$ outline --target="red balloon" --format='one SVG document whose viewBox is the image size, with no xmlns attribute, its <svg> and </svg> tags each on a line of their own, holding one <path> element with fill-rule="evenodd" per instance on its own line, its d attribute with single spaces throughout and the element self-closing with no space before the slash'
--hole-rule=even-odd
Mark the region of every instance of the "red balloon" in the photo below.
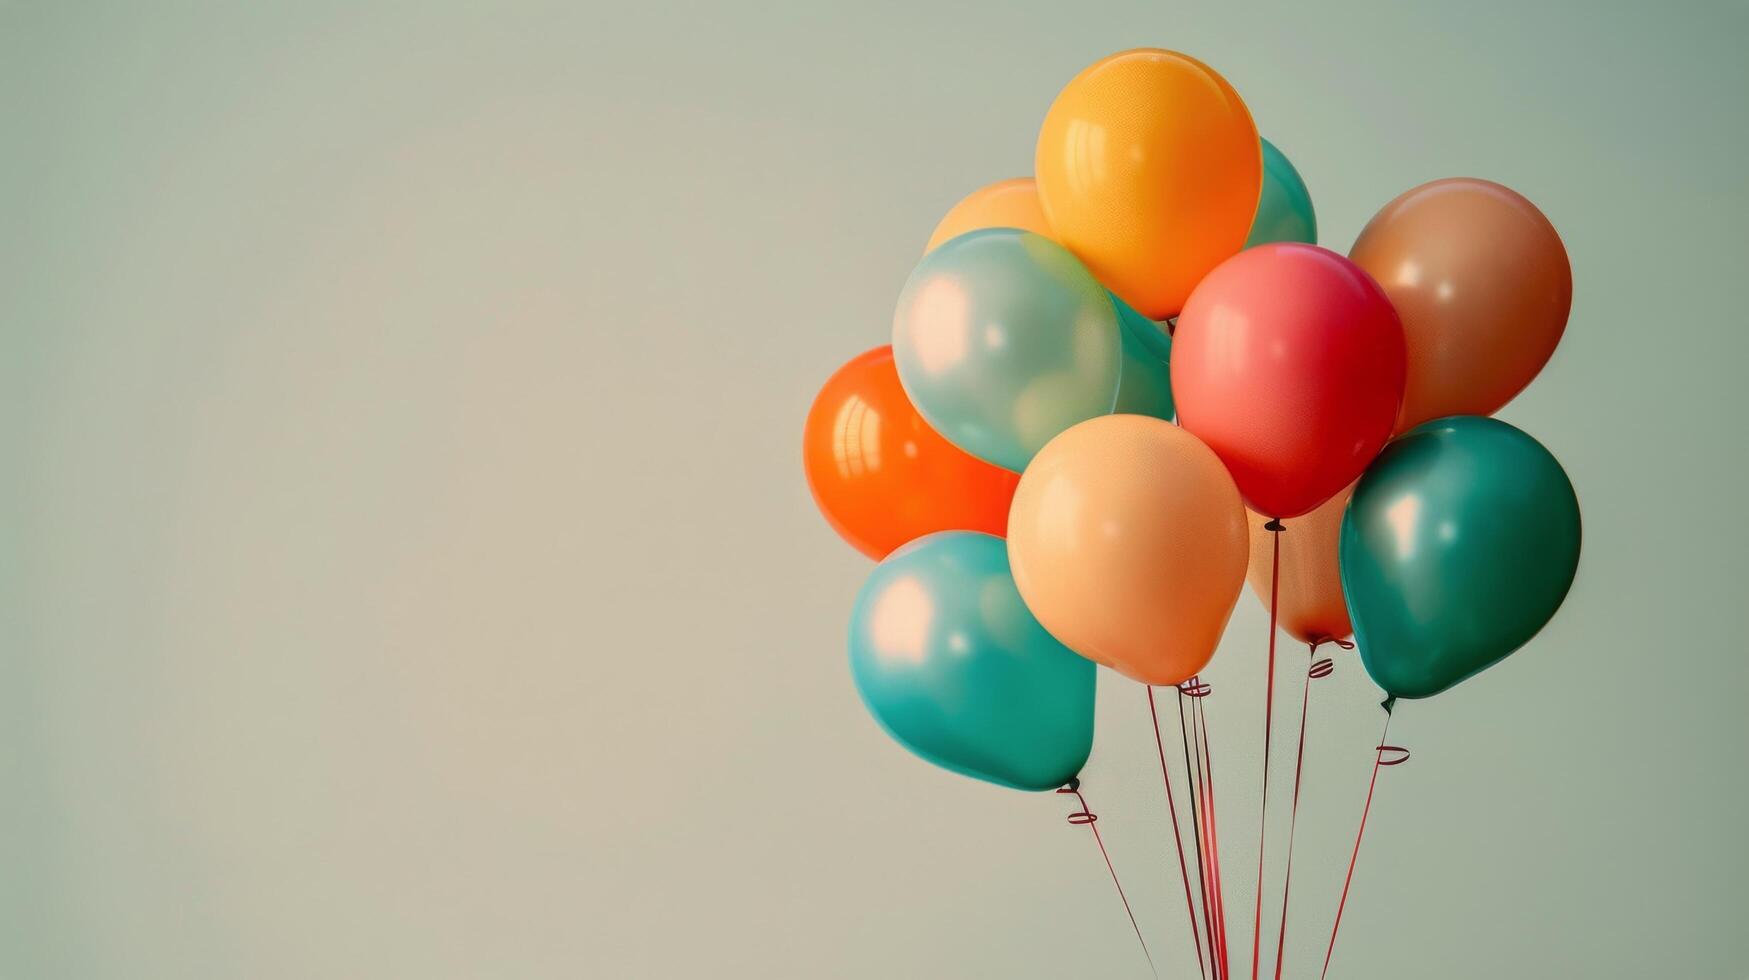
<svg viewBox="0 0 1749 980">
<path fill-rule="evenodd" d="M 857 356 L 832 375 L 814 401 L 805 423 L 803 451 L 805 472 L 816 503 L 833 528 L 850 544 L 876 560 L 914 539 L 941 530 L 967 530 L 1005 536 L 1010 503 L 1019 479 L 1018 475 L 968 455 L 930 428 L 912 405 L 901 387 L 890 346 L 879 347 Z"/>
<path fill-rule="evenodd" d="M 1389 439 L 1404 392 L 1406 361 L 1404 333 L 1392 304 L 1375 280 L 1345 257 L 1313 245 L 1282 243 L 1251 248 L 1223 262 L 1197 285 L 1175 325 L 1170 375 L 1180 423 L 1221 456 L 1252 511 L 1283 519 L 1308 513 L 1357 478 Z"/>
</svg>

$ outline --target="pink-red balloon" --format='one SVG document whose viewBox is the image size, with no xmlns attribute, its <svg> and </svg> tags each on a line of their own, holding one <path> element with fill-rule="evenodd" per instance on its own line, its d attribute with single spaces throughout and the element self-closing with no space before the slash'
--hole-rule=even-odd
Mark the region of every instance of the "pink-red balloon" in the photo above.
<svg viewBox="0 0 1749 980">
<path fill-rule="evenodd" d="M 1258 513 L 1285 519 L 1308 513 L 1357 478 L 1390 437 L 1404 391 L 1406 354 L 1403 331 L 1389 299 L 1371 277 L 1345 257 L 1313 245 L 1282 243 L 1251 248 L 1222 263 L 1197 285 L 1176 325 L 1170 375 L 1181 425 L 1206 443 L 1225 463 L 1248 506 Z"/>
</svg>

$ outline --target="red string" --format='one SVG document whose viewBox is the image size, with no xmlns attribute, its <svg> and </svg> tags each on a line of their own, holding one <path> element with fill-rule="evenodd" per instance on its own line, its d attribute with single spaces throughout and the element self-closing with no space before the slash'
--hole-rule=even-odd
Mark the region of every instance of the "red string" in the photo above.
<svg viewBox="0 0 1749 980">
<path fill-rule="evenodd" d="M 1309 683 L 1311 679 L 1329 676 L 1333 669 L 1333 662 L 1330 658 L 1316 659 L 1318 640 L 1309 644 L 1309 655 L 1312 659 L 1304 683 L 1302 694 L 1302 711 L 1299 730 L 1290 818 L 1290 829 L 1285 862 L 1283 893 L 1274 978 L 1278 980 L 1282 977 L 1286 927 L 1289 904 L 1295 833 L 1297 826 L 1297 809 L 1300 795 L 1309 703 Z"/>
<path fill-rule="evenodd" d="M 1269 771 L 1279 584 L 1280 535 L 1284 528 L 1279 519 L 1272 519 L 1264 527 L 1272 533 L 1272 557 L 1265 716 L 1258 856 L 1253 941 L 1252 980 L 1257 980 L 1260 966 L 1261 911 L 1264 873 Z"/>
<path fill-rule="evenodd" d="M 1210 857 L 1211 889 L 1214 897 L 1216 930 L 1220 962 L 1223 976 L 1230 976 L 1229 947 L 1224 902 L 1223 876 L 1220 869 L 1215 784 L 1206 718 L 1199 700 L 1195 707 L 1200 735 L 1200 747 L 1205 778 L 1207 835 Z"/>
<path fill-rule="evenodd" d="M 1121 901 L 1152 973 L 1157 977 L 1158 973 L 1148 948 L 1096 824 L 1098 816 L 1091 811 L 1079 789 L 1079 778 L 1074 778 L 1066 785 L 1055 791 L 1059 794 L 1073 794 L 1082 809 L 1069 815 L 1067 819 L 1071 825 L 1085 826 L 1089 828 L 1107 867 Z"/>
<path fill-rule="evenodd" d="M 1393 696 L 1384 702 L 1387 717 L 1376 750 L 1375 761 L 1356 839 L 1331 934 L 1321 977 L 1326 977 L 1349 891 L 1376 785 L 1379 769 L 1385 766 L 1395 766 L 1407 761 L 1409 757 L 1408 749 L 1385 744 L 1395 700 Z M 1394 753 L 1387 762 L 1386 753 Z"/>
<path fill-rule="evenodd" d="M 1203 955 L 1201 939 L 1197 930 L 1196 913 L 1190 887 L 1187 864 L 1182 846 L 1181 833 L 1166 762 L 1157 712 L 1153 686 L 1145 684 L 1162 775 L 1172 821 L 1173 838 L 1181 871 L 1181 877 L 1193 939 L 1196 950 L 1200 976 L 1206 979 L 1207 971 Z"/>
<path fill-rule="evenodd" d="M 1211 968 L 1217 980 L 1224 980 L 1225 974 L 1216 950 L 1212 900 L 1201 816 L 1203 809 L 1200 746 L 1193 737 L 1196 714 L 1193 706 L 1187 719 L 1185 698 L 1192 698 L 1192 706 L 1211 692 L 1210 686 L 1194 677 L 1179 685 L 1179 714 L 1187 783 L 1202 905 L 1203 930 L 1208 944 Z M 1192 763 L 1192 744 L 1198 744 L 1194 767 Z"/>
</svg>

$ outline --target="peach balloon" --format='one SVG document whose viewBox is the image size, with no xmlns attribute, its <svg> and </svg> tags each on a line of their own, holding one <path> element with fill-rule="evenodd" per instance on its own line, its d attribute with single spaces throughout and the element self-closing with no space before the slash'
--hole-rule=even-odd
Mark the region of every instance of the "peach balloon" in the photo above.
<svg viewBox="0 0 1749 980">
<path fill-rule="evenodd" d="M 1052 237 L 1051 229 L 1040 204 L 1034 179 L 1027 177 L 999 181 L 976 190 L 956 204 L 939 222 L 926 245 L 925 254 L 945 242 L 964 233 L 987 228 L 1010 227 Z"/>
<path fill-rule="evenodd" d="M 1261 143 L 1248 108 L 1228 81 L 1204 63 L 1177 52 L 1148 48 L 1112 54 L 1082 71 L 1061 91 L 1046 115 L 1036 144 L 1035 169 L 1039 197 L 1057 240 L 1083 260 L 1107 288 L 1152 320 L 1177 315 L 1195 285 L 1214 267 L 1243 248 L 1260 200 L 1263 168 Z"/>
<path fill-rule="evenodd" d="M 1008 530 L 1009 561 L 1021 596 L 1040 623 L 1062 643 L 1086 657 L 1147 684 L 1176 685 L 1201 671 L 1211 659 L 1244 584 L 1247 555 L 1245 511 L 1237 489 L 1220 459 L 1194 436 L 1169 422 L 1147 416 L 1109 415 L 1082 422 L 1057 435 L 1034 457 L 1022 477 L 1011 507 Z"/>
<path fill-rule="evenodd" d="M 1401 433 L 1427 420 L 1452 415 L 1492 415 L 1519 393 L 1544 367 L 1564 333 L 1572 301 L 1572 275 L 1568 255 L 1554 226 L 1533 203 L 1507 187 L 1482 179 L 1449 177 L 1409 190 L 1385 206 L 1363 229 L 1349 256 L 1381 285 L 1399 314 L 1407 346 L 1407 381 L 1395 433 Z"/>
<path fill-rule="evenodd" d="M 1352 632 L 1342 587 L 1338 555 L 1340 531 L 1344 513 L 1355 484 L 1351 484 L 1335 496 L 1307 514 L 1283 522 L 1285 529 L 1280 536 L 1280 572 L 1277 587 L 1277 618 L 1279 627 L 1303 642 L 1312 643 L 1345 638 Z M 1250 538 L 1249 584 L 1267 610 L 1270 601 L 1272 564 L 1272 533 L 1264 528 L 1270 518 L 1248 511 Z"/>
</svg>

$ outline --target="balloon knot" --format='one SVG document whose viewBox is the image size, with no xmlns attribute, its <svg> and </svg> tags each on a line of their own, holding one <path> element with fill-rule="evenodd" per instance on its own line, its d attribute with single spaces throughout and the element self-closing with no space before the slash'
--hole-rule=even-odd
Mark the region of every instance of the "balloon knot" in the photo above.
<svg viewBox="0 0 1749 980">
<path fill-rule="evenodd" d="M 1080 780 L 1077 776 L 1070 779 L 1068 783 L 1055 791 L 1059 795 L 1073 795 L 1080 807 L 1078 811 L 1071 813 L 1067 816 L 1068 823 L 1077 826 L 1090 826 L 1098 820 L 1098 816 L 1092 812 L 1079 791 Z"/>
<path fill-rule="evenodd" d="M 1265 524 L 1264 528 L 1269 531 L 1279 533 L 1286 529 L 1279 518 L 1273 518 Z"/>
<path fill-rule="evenodd" d="M 1396 695 L 1391 695 L 1381 702 L 1381 706 L 1388 715 L 1392 713 L 1397 699 Z"/>
</svg>

